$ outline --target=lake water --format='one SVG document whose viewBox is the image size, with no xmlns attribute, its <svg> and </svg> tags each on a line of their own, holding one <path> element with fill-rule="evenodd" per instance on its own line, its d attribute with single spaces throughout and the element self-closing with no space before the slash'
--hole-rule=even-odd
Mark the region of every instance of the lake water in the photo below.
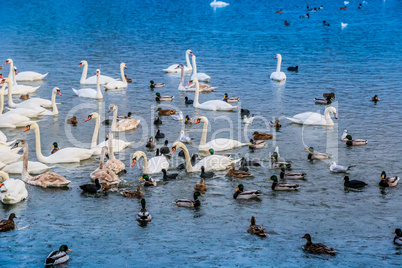
<svg viewBox="0 0 402 268">
<path fill-rule="evenodd" d="M 191 198 L 194 186 L 199 180 L 199 173 L 186 174 L 183 170 L 176 181 L 163 182 L 161 174 L 152 175 L 161 185 L 144 189 L 148 210 L 154 218 L 146 227 L 139 227 L 134 218 L 141 208 L 139 200 L 126 198 L 115 192 L 93 196 L 82 194 L 79 185 L 90 182 L 89 174 L 98 167 L 97 156 L 79 164 L 59 165 L 52 170 L 72 181 L 68 190 L 46 189 L 28 185 L 29 197 L 27 201 L 12 206 L 0 205 L 0 218 L 5 219 L 12 211 L 18 216 L 16 230 L 1 234 L 0 251 L 0 267 L 37 267 L 43 264 L 48 253 L 66 243 L 72 250 L 67 267 L 131 267 L 135 266 L 184 267 L 238 266 L 243 267 L 269 266 L 308 267 L 339 266 L 400 266 L 402 249 L 392 245 L 393 231 L 401 226 L 400 205 L 402 201 L 400 186 L 383 190 L 378 187 L 381 171 L 401 176 L 401 68 L 402 64 L 401 23 L 402 3 L 396 0 L 370 1 L 358 10 L 359 1 L 350 1 L 347 11 L 339 10 L 344 1 L 309 1 L 310 7 L 325 6 L 307 20 L 298 17 L 306 12 L 306 1 L 230 1 L 230 6 L 213 10 L 207 1 L 170 0 L 166 1 L 41 1 L 31 2 L 15 0 L 2 6 L 0 56 L 2 64 L 11 57 L 20 71 L 50 72 L 35 95 L 49 99 L 51 90 L 56 85 L 62 90 L 58 117 L 40 117 L 42 148 L 46 156 L 55 140 L 62 147 L 76 146 L 89 148 L 95 121 L 84 122 L 90 112 L 99 111 L 104 119 L 110 104 L 118 104 L 120 115 L 130 111 L 144 123 L 138 130 L 119 134 L 119 138 L 135 143 L 118 155 L 126 164 L 128 172 L 122 179 L 121 188 L 135 189 L 142 174 L 137 165 L 129 169 L 132 153 L 142 149 L 150 158 L 155 152 L 145 150 L 145 139 L 156 132 L 152 122 L 157 105 L 148 84 L 150 80 L 167 84 L 160 91 L 162 95 L 174 95 L 174 101 L 168 104 L 190 117 L 207 116 L 210 122 L 209 138 L 231 136 L 246 143 L 254 130 L 275 134 L 274 140 L 267 142 L 267 148 L 253 152 L 246 147 L 228 151 L 235 159 L 241 156 L 263 160 L 263 168 L 250 168 L 255 177 L 247 179 L 230 179 L 222 172 L 216 172 L 216 178 L 206 180 L 208 190 L 199 209 L 176 208 L 173 202 L 179 198 Z M 237 113 L 229 113 L 198 110 L 184 104 L 184 96 L 194 99 L 194 93 L 178 93 L 179 74 L 166 74 L 161 70 L 175 63 L 185 63 L 184 52 L 190 48 L 197 57 L 198 70 L 211 76 L 211 85 L 219 87 L 214 93 L 201 94 L 200 102 L 222 98 L 224 93 L 241 97 L 241 107 L 248 109 L 258 117 L 245 131 Z M 78 88 L 82 69 L 77 67 L 81 60 L 88 60 L 90 76 L 99 67 L 104 75 L 119 77 L 119 64 L 124 61 L 128 68 L 125 73 L 134 80 L 127 89 L 105 92 L 103 102 L 76 97 L 71 88 Z M 301 187 L 299 192 L 273 192 L 267 178 L 280 172 L 269 167 L 267 160 L 275 147 L 279 147 L 281 156 L 292 163 L 292 171 L 308 173 L 307 180 L 297 182 Z M 324 112 L 325 106 L 314 105 L 314 97 L 321 97 L 323 92 L 335 92 L 338 118 L 333 127 L 301 127 L 281 118 L 308 111 Z M 356 165 L 349 173 L 350 178 L 363 180 L 369 184 L 363 191 L 345 191 L 341 174 L 330 173 L 327 162 L 308 162 L 305 149 L 311 146 L 321 152 L 329 151 L 340 165 Z M 337 257 L 319 256 L 303 253 L 304 233 L 311 233 L 314 242 L 322 242 L 338 250 Z M 30 147 L 30 160 L 36 160 L 34 132 L 1 129 L 11 139 L 27 139 Z M 259 200 L 233 200 L 232 195 L 240 182 L 248 189 L 262 190 L 263 194 Z M 177 138 L 182 125 L 164 116 L 160 130 L 166 134 L 170 147 Z M 366 146 L 348 148 L 338 139 L 345 128 L 355 137 L 369 140 Z M 255 216 L 258 224 L 263 224 L 270 236 L 263 240 L 247 233 L 251 216 Z M 276 53 L 283 55 L 282 70 L 288 75 L 285 83 L 272 82 L 269 77 L 276 68 Z M 200 140 L 202 125 L 187 127 L 194 144 L 188 150 L 195 153 Z M 283 126 L 279 132 L 268 128 L 264 122 L 280 117 Z M 65 121 L 75 114 L 80 122 L 77 127 L 66 126 Z M 287 67 L 297 65 L 299 73 L 285 71 Z M 369 100 L 376 94 L 382 99 L 376 105 Z M 330 27 L 321 26 L 323 19 L 330 23 Z M 6 76 L 9 69 L 7 64 L 1 72 Z M 100 140 L 106 136 L 102 126 Z M 292 24 L 284 27 L 284 19 Z M 171 162 L 178 162 L 176 153 Z M 274 13 L 282 7 L 283 14 Z M 341 22 L 349 24 L 341 29 Z"/>
</svg>

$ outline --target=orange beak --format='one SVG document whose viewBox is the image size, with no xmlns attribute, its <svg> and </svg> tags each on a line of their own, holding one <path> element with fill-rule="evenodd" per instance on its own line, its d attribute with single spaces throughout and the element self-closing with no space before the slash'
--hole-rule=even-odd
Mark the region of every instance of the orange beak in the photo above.
<svg viewBox="0 0 402 268">
<path fill-rule="evenodd" d="M 134 166 L 136 162 L 136 160 L 134 159 L 131 165 L 131 167 L 135 167 Z"/>
<path fill-rule="evenodd" d="M 199 118 L 194 124 L 196 124 L 200 123 L 200 122 Z"/>
<path fill-rule="evenodd" d="M 277 56 L 275 56 L 274 59 L 277 59 Z"/>
<path fill-rule="evenodd" d="M 189 82 L 188 86 L 192 85 L 192 82 Z"/>
<path fill-rule="evenodd" d="M 6 65 L 10 62 L 6 61 L 5 64 Z"/>
<path fill-rule="evenodd" d="M 173 148 L 171 152 L 171 156 L 176 150 L 176 148 Z"/>
<path fill-rule="evenodd" d="M 80 68 L 82 65 L 82 63 L 80 63 L 78 67 Z"/>
<path fill-rule="evenodd" d="M 0 187 L 2 187 L 4 184 L 5 183 L 0 183 Z"/>
<path fill-rule="evenodd" d="M 1 84 L 3 84 L 5 82 L 4 78 L 0 83 Z"/>
<path fill-rule="evenodd" d="M 60 95 L 62 95 L 60 91 L 61 90 L 57 90 L 57 93 Z"/>
<path fill-rule="evenodd" d="M 190 51 L 190 55 L 194 56 L 195 55 L 191 52 Z"/>
<path fill-rule="evenodd" d="M 0 78 L 4 79 L 5 78 L 1 75 L 3 74 L 0 74 Z"/>
<path fill-rule="evenodd" d="M 30 126 L 27 126 L 25 130 L 23 131 L 25 132 L 29 130 L 30 130 Z"/>
<path fill-rule="evenodd" d="M 99 72 L 97 72 L 96 75 L 99 76 Z"/>
<path fill-rule="evenodd" d="M 89 116 L 88 117 L 85 121 L 85 122 L 91 120 L 91 118 L 93 117 Z"/>
<path fill-rule="evenodd" d="M 127 66 L 123 67 L 126 69 L 127 69 Z"/>
</svg>

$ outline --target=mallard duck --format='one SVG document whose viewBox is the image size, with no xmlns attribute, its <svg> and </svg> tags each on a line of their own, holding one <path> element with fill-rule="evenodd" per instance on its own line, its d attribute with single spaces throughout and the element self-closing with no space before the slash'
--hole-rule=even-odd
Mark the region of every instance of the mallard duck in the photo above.
<svg viewBox="0 0 402 268">
<path fill-rule="evenodd" d="M 241 109 L 240 112 L 240 116 L 242 119 L 244 115 L 249 116 L 250 115 L 250 111 L 247 109 Z"/>
<path fill-rule="evenodd" d="M 239 170 L 241 171 L 248 172 L 249 170 L 245 163 L 243 161 L 242 163 L 241 161 Z"/>
<path fill-rule="evenodd" d="M 313 147 L 309 147 L 306 151 L 307 152 L 309 152 L 308 157 L 309 160 L 322 160 L 330 158 L 330 155 L 326 153 L 315 152 Z"/>
<path fill-rule="evenodd" d="M 225 93 L 224 96 L 223 101 L 227 102 L 228 103 L 234 103 L 238 102 L 240 98 L 238 97 L 229 97 L 227 93 Z"/>
<path fill-rule="evenodd" d="M 194 122 L 192 118 L 191 118 L 187 115 L 186 114 L 185 123 L 187 125 L 192 125 Z"/>
<path fill-rule="evenodd" d="M 288 71 L 296 71 L 297 72 L 299 67 L 298 66 L 292 67 L 293 66 L 287 68 Z M 285 25 L 287 26 L 289 25 L 286 25 L 286 22 Z"/>
<path fill-rule="evenodd" d="M 164 144 L 165 145 L 160 148 L 160 153 L 164 155 L 166 155 L 170 153 L 170 150 L 168 146 L 168 140 L 165 140 Z"/>
<path fill-rule="evenodd" d="M 289 162 L 283 161 L 279 161 L 279 153 L 276 151 L 271 154 L 272 161 L 273 159 L 272 164 L 274 168 L 291 168 L 291 164 Z"/>
<path fill-rule="evenodd" d="M 150 137 L 147 142 L 145 146 L 145 147 L 149 148 L 153 148 L 156 147 L 156 143 L 153 138 L 154 137 Z"/>
<path fill-rule="evenodd" d="M 194 101 L 190 99 L 188 99 L 187 95 L 185 98 L 185 104 L 193 104 Z"/>
<path fill-rule="evenodd" d="M 167 174 L 167 173 L 166 169 L 162 169 L 163 177 L 164 180 L 171 180 L 176 179 L 179 174 L 175 173 L 176 174 Z"/>
<path fill-rule="evenodd" d="M 149 177 L 150 176 L 146 174 L 142 174 L 144 175 L 138 180 L 142 180 L 144 179 L 145 181 L 143 186 L 148 187 L 153 186 L 157 186 L 157 185 L 156 181 Z"/>
<path fill-rule="evenodd" d="M 132 79 L 130 78 L 125 74 L 124 73 L 125 80 L 126 78 L 127 83 L 132 83 Z"/>
<path fill-rule="evenodd" d="M 22 94 L 21 96 L 20 94 L 20 99 L 25 100 L 31 99 L 30 98 L 29 94 Z"/>
<path fill-rule="evenodd" d="M 141 199 L 141 203 L 142 209 L 140 211 L 137 215 L 136 219 L 140 222 L 150 222 L 152 218 L 152 217 L 148 212 L 145 207 L 146 206 L 146 202 L 144 198 Z"/>
<path fill-rule="evenodd" d="M 307 242 L 304 247 L 304 250 L 310 253 L 323 254 L 328 254 L 335 255 L 336 253 L 336 251 L 334 249 L 327 246 L 323 244 L 319 243 L 316 244 L 312 243 L 310 234 L 306 234 L 301 238 L 305 238 L 307 241 Z"/>
<path fill-rule="evenodd" d="M 370 99 L 372 100 L 370 101 L 376 102 L 380 100 L 380 98 L 376 95 Z"/>
<path fill-rule="evenodd" d="M 6 232 L 14 229 L 15 227 L 14 218 L 17 218 L 15 214 L 13 213 L 11 213 L 8 219 L 9 220 L 1 220 L 0 223 L 0 232 Z"/>
<path fill-rule="evenodd" d="M 252 190 L 244 191 L 244 186 L 241 184 L 239 184 L 235 191 L 236 191 L 233 196 L 234 199 L 246 199 L 255 198 L 261 195 L 262 195 L 261 191 L 257 190 Z"/>
<path fill-rule="evenodd" d="M 165 84 L 163 83 L 154 83 L 154 81 L 152 80 L 149 82 L 150 86 L 151 89 L 155 88 L 159 88 L 164 87 Z"/>
<path fill-rule="evenodd" d="M 194 186 L 194 190 L 196 191 L 200 191 L 204 192 L 207 191 L 207 187 L 205 186 L 205 182 L 204 178 L 201 178 L 200 182 Z"/>
<path fill-rule="evenodd" d="M 172 101 L 174 97 L 175 96 L 161 96 L 159 92 L 157 92 L 154 96 L 156 101 L 158 102 L 161 101 Z"/>
<path fill-rule="evenodd" d="M 241 164 L 243 164 L 245 166 L 261 166 L 261 164 L 259 162 L 255 161 L 248 160 L 244 157 L 242 157 L 241 160 Z"/>
<path fill-rule="evenodd" d="M 321 104 L 328 105 L 332 103 L 332 100 L 335 100 L 330 96 L 325 97 L 327 98 L 315 98 L 315 103 L 317 104 Z"/>
<path fill-rule="evenodd" d="M 256 236 L 266 237 L 267 234 L 265 230 L 262 225 L 256 225 L 256 221 L 254 216 L 252 216 L 251 219 L 251 223 L 249 227 L 247 232 L 253 234 L 258 235 Z"/>
<path fill-rule="evenodd" d="M 69 256 L 66 251 L 71 251 L 71 249 L 69 249 L 67 245 L 63 245 L 58 249 L 60 250 L 55 250 L 50 253 L 47 257 L 45 262 L 45 266 L 52 266 L 64 263 L 68 261 L 69 260 Z"/>
<path fill-rule="evenodd" d="M 227 173 L 226 176 L 234 177 L 239 178 L 241 178 L 253 176 L 253 174 L 249 173 L 249 172 L 241 170 L 235 170 L 235 163 L 229 164 L 230 168 Z"/>
<path fill-rule="evenodd" d="M 278 180 L 277 176 L 273 175 L 266 181 L 271 180 L 273 181 L 272 188 L 271 186 L 272 190 L 277 191 L 294 191 L 299 189 L 300 188 L 299 185 L 295 184 L 283 183 L 279 183 Z"/>
<path fill-rule="evenodd" d="M 357 188 L 361 188 L 367 185 L 368 184 L 362 181 L 356 180 L 349 180 L 351 179 L 347 176 L 344 176 L 343 180 L 345 181 L 344 184 L 345 187 L 359 189 Z"/>
<path fill-rule="evenodd" d="M 160 132 L 160 131 L 158 128 L 156 135 L 155 133 L 155 137 L 156 139 L 165 138 L 165 134 Z"/>
<path fill-rule="evenodd" d="M 277 121 L 270 121 L 269 124 L 271 127 L 280 128 L 282 126 L 279 120 L 275 120 Z"/>
<path fill-rule="evenodd" d="M 323 93 L 323 97 L 325 98 L 329 96 L 333 99 L 335 99 L 335 93 L 331 92 L 332 93 Z"/>
<path fill-rule="evenodd" d="M 84 192 L 92 193 L 96 193 L 101 190 L 101 187 L 102 189 L 100 182 L 99 184 L 99 179 L 95 179 L 95 184 L 86 184 L 79 186 Z"/>
<path fill-rule="evenodd" d="M 79 122 L 78 121 L 76 117 L 75 115 L 74 117 L 73 117 L 69 119 L 66 120 L 67 124 L 71 124 L 75 125 Z"/>
<path fill-rule="evenodd" d="M 394 243 L 395 244 L 401 246 L 402 246 L 402 230 L 398 228 L 398 229 L 395 230 L 395 232 L 392 232 L 397 235 L 395 236 L 393 241 Z"/>
<path fill-rule="evenodd" d="M 264 133 L 260 133 L 257 131 L 255 131 L 252 135 L 255 140 L 268 140 L 273 138 L 274 136 L 270 134 Z"/>
<path fill-rule="evenodd" d="M 243 123 L 248 124 L 252 124 L 254 119 L 254 113 L 252 116 L 248 118 L 245 114 L 243 117 Z"/>
<path fill-rule="evenodd" d="M 379 184 L 380 186 L 385 187 L 393 187 L 397 186 L 398 182 L 400 178 L 396 176 L 391 177 L 387 177 L 385 171 L 382 171 L 381 176 L 381 180 Z"/>
<path fill-rule="evenodd" d="M 158 112 L 159 116 L 169 116 L 177 113 L 176 110 L 172 109 L 163 109 L 159 107 L 155 112 Z"/>
<path fill-rule="evenodd" d="M 202 204 L 201 203 L 198 199 L 199 196 L 204 196 L 206 195 L 202 194 L 198 191 L 195 191 L 193 195 L 194 200 L 186 199 L 179 199 L 175 201 L 176 205 L 179 207 L 198 207 Z"/>
<path fill-rule="evenodd" d="M 358 146 L 367 144 L 368 141 L 367 140 L 359 139 L 352 139 L 352 136 L 351 135 L 347 135 L 344 139 L 347 139 L 346 144 L 346 145 L 351 146 Z"/>
<path fill-rule="evenodd" d="M 214 175 L 214 172 L 212 172 L 208 171 L 210 172 L 205 172 L 205 168 L 203 165 L 201 168 L 201 172 L 200 177 L 203 178 L 210 178 L 214 177 L 215 173 Z"/>
<path fill-rule="evenodd" d="M 120 194 L 121 194 L 125 197 L 134 198 L 134 197 L 141 198 L 143 195 L 142 191 L 141 186 L 138 186 L 137 189 L 137 191 L 128 191 L 130 190 L 121 191 Z"/>
<path fill-rule="evenodd" d="M 158 117 L 155 118 L 153 123 L 155 124 L 153 125 L 161 125 L 162 124 L 162 120 Z"/>
<path fill-rule="evenodd" d="M 58 146 L 57 142 L 54 142 L 51 147 L 52 148 L 51 153 L 52 154 L 53 154 L 60 150 L 62 148 L 58 147 Z"/>
<path fill-rule="evenodd" d="M 252 139 L 250 139 L 250 143 L 249 148 L 252 149 L 260 149 L 265 147 L 266 145 L 265 141 L 261 140 L 257 140 L 255 141 Z"/>
<path fill-rule="evenodd" d="M 305 179 L 306 174 L 304 173 L 285 173 L 285 169 L 282 165 L 281 169 L 280 178 L 283 179 L 291 179 L 289 180 L 296 179 Z"/>
</svg>

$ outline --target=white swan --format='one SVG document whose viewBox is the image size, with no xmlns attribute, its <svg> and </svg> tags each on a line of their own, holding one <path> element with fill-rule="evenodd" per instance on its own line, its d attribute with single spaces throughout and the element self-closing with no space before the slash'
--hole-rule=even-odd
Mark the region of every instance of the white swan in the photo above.
<svg viewBox="0 0 402 268">
<path fill-rule="evenodd" d="M 41 151 L 40 132 L 39 126 L 35 123 L 31 123 L 33 124 L 28 125 L 24 131 L 24 132 L 31 129 L 35 131 L 36 151 L 37 159 L 43 163 L 68 163 L 79 162 L 86 159 L 90 158 L 93 154 L 93 150 L 86 149 L 74 147 L 70 147 L 61 149 L 54 153 L 46 157 L 42 155 Z"/>
<path fill-rule="evenodd" d="M 108 90 L 116 89 L 120 89 L 127 88 L 128 85 L 127 80 L 124 74 L 124 69 L 128 69 L 127 68 L 125 63 L 121 63 L 120 65 L 120 69 L 122 81 L 119 81 L 115 80 L 111 81 L 104 85 L 104 87 Z"/>
<path fill-rule="evenodd" d="M 41 87 L 39 86 L 36 87 L 24 85 L 19 85 L 16 80 L 17 67 L 15 65 L 13 68 L 13 71 L 10 71 L 10 74 L 12 74 L 12 76 L 7 77 L 12 80 L 13 86 L 13 94 L 17 95 L 26 94 L 30 94 L 34 92 Z M 10 66 L 11 68 L 11 65 Z M 7 92 L 6 93 L 7 95 Z"/>
<path fill-rule="evenodd" d="M 224 7 L 229 5 L 229 3 L 221 2 L 223 1 L 217 1 L 215 0 L 209 4 L 211 5 L 209 6 L 214 7 Z"/>
<path fill-rule="evenodd" d="M 103 96 L 100 87 L 100 71 L 101 70 L 97 69 L 96 73 L 97 83 L 96 81 L 97 88 L 96 90 L 91 88 L 88 88 L 77 90 L 73 88 L 71 89 L 80 97 L 96 99 L 103 99 Z"/>
<path fill-rule="evenodd" d="M 330 116 L 331 112 L 334 116 L 336 120 L 337 118 L 336 109 L 333 107 L 327 107 L 324 112 L 324 115 L 323 115 L 319 113 L 309 112 L 301 113 L 296 115 L 292 117 L 294 118 L 285 117 L 295 123 L 300 124 L 311 125 L 315 125 L 330 126 L 335 125 Z"/>
<path fill-rule="evenodd" d="M 193 107 L 201 109 L 217 111 L 232 111 L 237 108 L 237 106 L 233 106 L 221 100 L 213 100 L 207 101 L 201 104 L 199 102 L 199 83 L 197 79 L 193 79 L 192 82 L 196 84 L 196 90 L 195 97 L 193 105 Z"/>
<path fill-rule="evenodd" d="M 209 82 L 209 81 L 211 77 L 207 75 L 204 73 L 197 73 L 196 58 L 196 56 L 195 55 L 191 53 L 192 57 L 193 73 L 191 77 L 192 80 L 197 79 L 199 81 Z"/>
<path fill-rule="evenodd" d="M 109 112 L 113 111 L 113 118 L 112 123 L 111 130 L 115 132 L 119 132 L 131 130 L 136 128 L 139 126 L 140 120 L 137 121 L 133 119 L 125 119 L 119 120 L 117 123 L 118 106 L 114 104 L 112 104 L 109 110 Z"/>
<path fill-rule="evenodd" d="M 193 166 L 191 163 L 191 158 L 188 150 L 186 146 L 181 142 L 175 142 L 173 145 L 171 154 L 172 154 L 179 148 L 181 148 L 184 152 L 185 156 L 186 170 L 188 172 L 195 172 L 200 171 L 202 166 L 204 166 L 205 170 L 210 171 L 217 171 L 224 170 L 228 169 L 230 164 L 233 163 L 238 162 L 226 156 L 220 155 L 211 155 L 204 158 L 197 163 Z"/>
<path fill-rule="evenodd" d="M 9 99 L 9 106 L 13 108 L 27 108 L 34 109 L 31 107 L 35 107 L 52 108 L 53 104 L 52 100 L 56 97 L 56 93 L 57 94 L 61 95 L 61 90 L 57 87 L 52 88 L 51 100 L 40 98 L 31 98 L 20 103 L 16 104 L 13 103 L 11 98 L 11 105 L 13 105 L 14 106 L 10 106 L 10 96 Z M 13 89 L 14 91 L 14 85 L 13 87 L 12 91 Z"/>
<path fill-rule="evenodd" d="M 44 74 L 42 74 L 35 72 L 29 71 L 25 71 L 27 72 L 22 72 L 17 75 L 16 77 L 16 81 L 36 81 L 43 80 L 44 77 L 48 75 L 48 73 Z M 6 63 L 4 64 L 10 64 L 10 75 L 12 70 L 13 73 L 14 72 L 13 63 L 12 59 L 7 59 Z M 13 77 L 9 75 L 9 79 Z"/>
<path fill-rule="evenodd" d="M 274 80 L 279 82 L 282 81 L 286 80 L 286 76 L 285 73 L 280 71 L 282 59 L 282 56 L 280 54 L 276 54 L 275 58 L 273 59 L 278 59 L 276 72 L 274 72 L 270 75 L 270 79 Z"/>
<path fill-rule="evenodd" d="M 85 121 L 88 121 L 92 119 L 95 119 L 95 126 L 91 143 L 91 148 L 93 151 L 93 155 L 98 155 L 101 153 L 102 147 L 107 146 L 108 146 L 109 142 L 108 141 L 104 141 L 98 144 L 97 143 L 101 119 L 99 114 L 95 112 L 92 112 Z M 118 139 L 113 139 L 113 151 L 115 152 L 119 152 L 127 148 L 132 142 L 126 142 L 122 140 Z"/>
<path fill-rule="evenodd" d="M 132 161 L 132 166 L 131 164 L 132 168 L 138 160 L 142 157 L 143 159 L 143 174 L 149 174 L 158 173 L 162 171 L 162 169 L 164 169 L 168 170 L 170 164 L 169 163 L 164 155 L 160 156 L 158 156 L 148 159 L 146 155 L 143 151 L 137 151 L 133 154 Z"/>
<path fill-rule="evenodd" d="M 14 141 L 7 142 L 7 137 L 0 129 L 0 148 L 1 146 L 1 145 L 5 145 L 7 146 L 11 145 Z"/>
<path fill-rule="evenodd" d="M 8 174 L 3 171 L 0 171 L 0 178 L 2 178 L 2 180 L 0 180 L 0 201 L 4 204 L 15 204 L 20 202 L 24 200 L 28 197 L 28 192 L 26 189 L 25 184 L 23 181 L 9 178 Z"/>
<path fill-rule="evenodd" d="M 125 164 L 120 160 L 115 158 L 114 154 L 113 141 L 113 133 L 111 132 L 109 132 L 107 137 L 108 139 L 108 151 L 109 159 L 105 164 L 105 168 L 112 170 L 115 174 L 117 174 L 124 170 L 125 170 Z"/>
<path fill-rule="evenodd" d="M 2 151 L 0 154 L 0 162 L 5 163 L 3 164 L 9 165 L 22 160 L 22 155 L 15 153 L 14 153 L 10 151 Z"/>
<path fill-rule="evenodd" d="M 203 128 L 203 130 L 201 140 L 199 146 L 199 151 L 207 151 L 210 149 L 214 149 L 214 151 L 223 151 L 232 149 L 238 147 L 244 146 L 248 146 L 250 144 L 248 143 L 242 143 L 238 141 L 230 139 L 222 138 L 215 139 L 208 142 L 209 143 L 206 142 L 207 138 L 207 136 L 208 126 L 209 122 L 207 118 L 203 116 L 202 116 L 198 118 L 194 124 L 203 123 L 204 123 Z"/>
<path fill-rule="evenodd" d="M 192 67 L 190 63 L 189 56 L 192 52 L 191 50 L 187 50 L 185 54 L 187 66 L 184 66 L 184 69 L 183 69 L 185 72 L 192 71 Z M 168 73 L 178 73 L 180 69 L 176 68 L 180 65 L 178 64 L 174 64 L 170 66 L 166 69 L 164 69 L 162 70 Z"/>
<path fill-rule="evenodd" d="M 187 86 L 184 86 L 184 70 L 183 72 L 184 67 L 181 63 L 177 68 L 181 69 L 181 81 L 178 88 L 179 91 L 190 92 L 195 92 L 196 90 L 196 86 L 190 82 L 191 83 Z M 199 84 L 200 90 L 200 92 L 210 92 L 214 91 L 217 87 L 213 87 L 209 85 L 201 83 Z"/>
<path fill-rule="evenodd" d="M 87 78 L 88 66 L 88 65 L 87 61 L 83 60 L 82 60 L 79 65 L 80 68 L 83 64 L 84 67 L 80 81 L 80 84 L 85 85 L 96 85 L 97 83 L 97 76 L 92 76 Z M 99 76 L 100 80 L 100 84 L 104 85 L 115 79 L 112 78 L 107 76 L 101 75 Z"/>
</svg>

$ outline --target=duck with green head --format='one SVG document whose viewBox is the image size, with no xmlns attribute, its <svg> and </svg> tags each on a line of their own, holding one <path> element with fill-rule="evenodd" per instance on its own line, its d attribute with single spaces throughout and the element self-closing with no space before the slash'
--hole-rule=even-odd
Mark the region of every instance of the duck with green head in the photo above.
<svg viewBox="0 0 402 268">
<path fill-rule="evenodd" d="M 71 251 L 71 249 L 69 249 L 67 245 L 63 245 L 58 249 L 60 250 L 55 250 L 50 253 L 47 257 L 45 262 L 45 266 L 52 266 L 64 263 L 68 261 L 69 260 L 69 256 L 67 253 L 67 251 Z"/>
<path fill-rule="evenodd" d="M 270 121 L 269 124 L 271 127 L 274 127 L 278 129 L 279 128 L 282 126 L 279 120 L 275 120 L 277 121 Z"/>
<path fill-rule="evenodd" d="M 358 146 L 367 144 L 368 141 L 363 139 L 352 139 L 352 136 L 351 135 L 347 135 L 344 139 L 347 139 L 346 144 L 346 145 L 351 146 Z"/>
<path fill-rule="evenodd" d="M 331 104 L 334 99 L 334 98 L 331 97 L 333 96 L 328 96 L 325 98 L 315 98 L 315 103 L 318 104 L 322 104 L 327 105 Z"/>
<path fill-rule="evenodd" d="M 280 166 L 281 170 L 280 177 L 282 179 L 305 179 L 306 174 L 304 173 L 286 173 L 285 170 L 285 166 L 281 165 L 283 166 Z"/>
<path fill-rule="evenodd" d="M 274 151 L 276 152 L 273 152 L 271 156 L 272 160 L 272 164 L 274 168 L 278 168 L 282 167 L 287 168 L 291 168 L 291 164 L 289 162 L 283 161 L 279 161 L 279 156 L 278 152 Z"/>
<path fill-rule="evenodd" d="M 307 152 L 309 152 L 308 157 L 309 160 L 322 160 L 330 158 L 330 155 L 326 153 L 315 152 L 315 151 L 313 147 L 309 147 L 306 151 Z"/>
<path fill-rule="evenodd" d="M 60 150 L 62 148 L 58 147 L 58 146 L 57 142 L 54 142 L 51 147 L 52 148 L 51 153 L 52 154 L 53 154 Z"/>
<path fill-rule="evenodd" d="M 175 96 L 162 96 L 158 91 L 154 96 L 156 101 L 158 102 L 161 101 L 172 101 L 174 97 Z"/>
<path fill-rule="evenodd" d="M 151 89 L 164 87 L 165 84 L 163 83 L 154 83 L 154 82 L 152 79 L 149 83 Z"/>
<path fill-rule="evenodd" d="M 150 222 L 152 218 L 152 217 L 146 209 L 146 202 L 144 198 L 141 199 L 141 203 L 142 209 L 140 211 L 137 215 L 137 221 L 142 222 Z"/>
<path fill-rule="evenodd" d="M 396 231 L 393 233 L 397 235 L 395 236 L 393 241 L 394 243 L 395 244 L 401 246 L 402 246 L 402 230 L 398 228 L 399 229 L 394 230 Z"/>
<path fill-rule="evenodd" d="M 145 180 L 144 184 L 143 185 L 144 187 L 157 186 L 157 185 L 156 181 L 149 177 L 150 176 L 146 174 L 142 174 L 144 175 L 138 180 Z"/>
<path fill-rule="evenodd" d="M 201 202 L 198 199 L 199 196 L 206 196 L 197 191 L 193 193 L 193 196 L 194 200 L 186 199 L 179 199 L 175 202 L 178 207 L 197 207 L 201 206 Z"/>
<path fill-rule="evenodd" d="M 295 184 L 285 183 L 279 183 L 276 175 L 272 175 L 267 181 L 272 180 L 273 182 L 272 186 L 272 190 L 277 191 L 294 191 L 299 189 L 300 188 L 299 185 Z"/>
<path fill-rule="evenodd" d="M 263 140 L 256 140 L 250 139 L 250 141 L 249 148 L 253 150 L 256 149 L 260 149 L 265 147 L 266 145 L 265 141 Z"/>
<path fill-rule="evenodd" d="M 224 96 L 223 102 L 224 101 L 228 103 L 234 103 L 238 102 L 240 98 L 238 97 L 229 97 L 227 93 L 225 93 Z"/>
<path fill-rule="evenodd" d="M 234 199 L 244 199 L 257 198 L 261 195 L 262 195 L 261 191 L 257 190 L 251 190 L 245 191 L 244 188 L 243 184 L 239 184 L 235 191 L 236 191 L 233 196 Z"/>
</svg>

